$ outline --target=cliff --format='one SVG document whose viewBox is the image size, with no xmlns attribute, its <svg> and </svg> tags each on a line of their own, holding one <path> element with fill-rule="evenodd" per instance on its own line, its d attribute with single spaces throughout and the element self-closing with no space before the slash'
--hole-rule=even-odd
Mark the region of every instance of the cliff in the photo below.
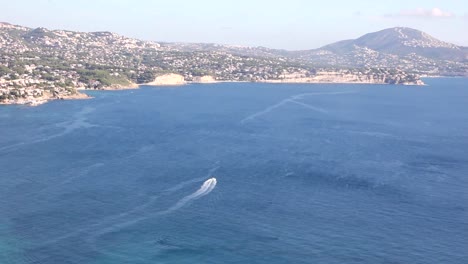
<svg viewBox="0 0 468 264">
<path fill-rule="evenodd" d="M 154 81 L 147 83 L 146 84 L 146 85 L 159 86 L 175 86 L 182 85 L 186 84 L 186 82 L 183 75 L 171 73 L 169 74 L 167 74 L 156 77 Z"/>
<path fill-rule="evenodd" d="M 121 90 L 134 89 L 138 89 L 139 87 L 139 85 L 138 84 L 129 82 L 128 84 L 114 84 L 107 86 L 102 87 L 101 90 Z"/>
<path fill-rule="evenodd" d="M 393 74 L 383 73 L 373 74 L 367 73 L 365 74 L 354 72 L 343 73 L 345 72 L 328 71 L 330 72 L 318 72 L 314 75 L 310 76 L 306 76 L 298 74 L 290 74 L 281 76 L 279 79 L 265 79 L 256 80 L 257 82 L 278 83 L 350 83 L 373 84 L 390 84 L 413 85 L 425 85 L 424 82 L 417 77 L 405 73 Z"/>
</svg>

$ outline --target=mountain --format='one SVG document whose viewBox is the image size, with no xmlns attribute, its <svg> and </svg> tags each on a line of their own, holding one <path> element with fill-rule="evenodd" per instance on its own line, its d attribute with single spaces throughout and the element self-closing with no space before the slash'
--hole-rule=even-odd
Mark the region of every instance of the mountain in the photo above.
<svg viewBox="0 0 468 264">
<path fill-rule="evenodd" d="M 433 59 L 463 61 L 468 59 L 468 54 L 466 48 L 462 47 L 436 39 L 428 34 L 418 30 L 402 27 L 396 27 L 382 30 L 377 32 L 367 34 L 354 40 L 348 40 L 335 43 L 320 48 L 326 50 L 341 54 L 349 52 L 353 50 L 357 47 L 368 48 L 378 52 L 402 56 L 406 56 L 410 54 L 414 54 Z"/>
<path fill-rule="evenodd" d="M 404 70 L 426 75 L 468 76 L 468 47 L 459 46 L 439 40 L 421 31 L 409 28 L 399 27 L 381 30 L 377 32 L 366 34 L 356 39 L 340 41 L 317 49 L 291 52 L 288 56 L 324 67 L 352 67 L 354 68 L 367 67 L 399 68 Z"/>
</svg>

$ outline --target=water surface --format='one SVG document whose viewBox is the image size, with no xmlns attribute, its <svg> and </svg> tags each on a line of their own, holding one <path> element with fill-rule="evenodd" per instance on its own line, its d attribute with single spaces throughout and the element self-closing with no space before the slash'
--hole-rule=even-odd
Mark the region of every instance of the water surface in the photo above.
<svg viewBox="0 0 468 264">
<path fill-rule="evenodd" d="M 426 87 L 367 85 L 288 85 L 236 83 L 185 86 L 178 88 L 144 87 L 138 90 L 107 92 L 89 92 L 93 100 L 52 102 L 38 107 L 2 106 L 0 112 L 0 264 L 52 263 L 367 263 L 468 263 L 468 177 L 468 79 L 429 79 Z"/>
</svg>

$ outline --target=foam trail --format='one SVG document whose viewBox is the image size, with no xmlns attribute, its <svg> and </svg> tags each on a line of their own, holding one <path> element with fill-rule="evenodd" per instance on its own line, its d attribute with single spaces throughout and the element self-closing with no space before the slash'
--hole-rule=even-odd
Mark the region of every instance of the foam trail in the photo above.
<svg viewBox="0 0 468 264">
<path fill-rule="evenodd" d="M 205 181 L 199 190 L 198 190 L 192 194 L 187 196 L 183 198 L 172 207 L 168 209 L 165 213 L 169 213 L 178 209 L 182 207 L 189 202 L 193 200 L 195 200 L 210 193 L 215 187 L 217 183 L 217 179 L 213 177 Z"/>
<path fill-rule="evenodd" d="M 316 107 L 313 106 L 308 104 L 293 100 L 290 100 L 290 102 L 300 105 L 307 108 L 321 113 L 328 114 L 328 111 L 324 109 Z"/>
<path fill-rule="evenodd" d="M 386 137 L 393 138 L 397 138 L 399 137 L 386 133 L 370 131 L 357 131 L 349 130 L 348 133 L 359 134 L 368 136 L 379 137 Z"/>
<path fill-rule="evenodd" d="M 203 180 L 205 178 L 198 178 L 183 182 L 173 187 L 163 191 L 161 194 L 152 196 L 148 201 L 127 211 L 105 218 L 103 221 L 96 223 L 92 224 L 89 226 L 79 229 L 67 234 L 47 241 L 42 244 L 53 244 L 67 238 L 72 237 L 83 232 L 89 231 L 93 229 L 93 227 L 98 227 L 107 224 L 107 225 L 111 224 L 110 228 L 106 228 L 104 232 L 100 231 L 100 235 L 107 233 L 115 227 L 119 226 L 121 224 L 113 225 L 109 222 L 121 219 L 125 217 L 146 209 L 159 199 L 162 196 L 170 194 L 176 191 L 181 189 L 190 184 Z M 212 169 L 210 172 L 214 170 Z"/>
<path fill-rule="evenodd" d="M 87 128 L 98 127 L 99 125 L 92 124 L 88 122 L 86 116 L 94 111 L 95 109 L 90 107 L 86 107 L 74 115 L 74 120 L 62 122 L 54 125 L 56 126 L 63 127 L 63 131 L 58 133 L 43 137 L 39 139 L 32 140 L 28 142 L 23 142 L 3 147 L 0 148 L 1 152 L 5 151 L 6 152 L 14 151 L 24 146 L 45 142 L 54 139 L 68 134 L 78 129 Z"/>
<path fill-rule="evenodd" d="M 268 107 L 261 111 L 255 113 L 241 120 L 240 123 L 243 124 L 248 121 L 252 120 L 258 117 L 266 114 L 287 103 L 295 103 L 318 112 L 324 113 L 328 113 L 329 112 L 324 109 L 318 108 L 307 104 L 296 101 L 297 100 L 303 99 L 304 97 L 322 95 L 330 95 L 349 94 L 358 93 L 355 91 L 348 91 L 344 92 L 324 92 L 306 93 L 294 95 L 287 98 L 283 100 L 278 103 Z"/>
<path fill-rule="evenodd" d="M 168 214 L 174 211 L 179 209 L 188 203 L 199 198 L 208 194 L 214 189 L 217 183 L 216 177 L 215 179 L 214 177 L 209 179 L 204 182 L 200 189 L 190 195 L 187 196 L 178 201 L 175 205 L 166 210 L 155 213 L 148 216 L 144 216 L 125 222 L 110 226 L 94 234 L 89 240 L 90 244 L 93 245 L 96 250 L 99 251 L 96 246 L 96 240 L 101 236 L 105 234 L 113 232 L 113 231 L 122 229 L 126 227 L 131 226 L 141 221 L 157 216 Z"/>
<path fill-rule="evenodd" d="M 43 244 L 47 245 L 56 243 L 64 239 L 72 237 L 81 233 L 89 231 L 96 227 L 99 227 L 105 225 L 109 225 L 111 226 L 103 230 L 96 235 L 96 237 L 112 231 L 116 227 L 123 226 L 128 223 L 132 223 L 135 221 L 126 222 L 118 224 L 113 224 L 110 222 L 117 220 L 121 220 L 128 216 L 144 210 L 149 207 L 157 201 L 161 196 L 168 195 L 185 187 L 190 184 L 202 181 L 207 177 L 211 177 L 214 172 L 219 169 L 219 162 L 216 162 L 216 166 L 210 169 L 207 176 L 197 178 L 182 182 L 173 187 L 172 187 L 161 192 L 160 194 L 152 196 L 148 201 L 127 211 L 125 211 L 115 215 L 107 217 L 100 222 L 92 224 L 91 225 L 74 231 L 67 234 L 44 242 Z M 139 218 L 137 222 L 143 219 Z"/>
<path fill-rule="evenodd" d="M 154 214 L 149 216 L 140 217 L 133 220 L 108 227 L 93 235 L 92 237 L 88 238 L 87 243 L 92 246 L 95 251 L 106 255 L 124 259 L 129 258 L 124 254 L 120 254 L 99 248 L 96 243 L 97 239 L 101 236 L 108 233 L 112 232 L 115 230 L 119 230 L 126 227 L 131 226 L 143 220 L 145 220 L 151 217 L 167 214 L 179 209 L 188 203 L 199 198 L 208 194 L 214 189 L 217 183 L 217 179 L 213 177 L 205 181 L 201 187 L 195 192 L 183 198 L 173 206 L 168 209 Z M 215 167 L 212 171 L 217 169 Z"/>
<path fill-rule="evenodd" d="M 266 114 L 283 105 L 289 102 L 290 98 L 283 100 L 282 101 L 263 110 L 253 114 L 241 120 L 241 124 L 254 119 L 258 117 Z"/>
<path fill-rule="evenodd" d="M 105 165 L 104 163 L 96 163 L 94 164 L 86 167 L 79 172 L 74 175 L 70 176 L 63 180 L 55 184 L 51 184 L 43 188 L 37 192 L 35 193 L 31 193 L 25 197 L 39 195 L 50 190 L 67 184 L 73 181 L 78 178 L 88 175 L 88 173 L 92 171 L 93 169 L 101 167 Z"/>
<path fill-rule="evenodd" d="M 204 182 L 200 189 L 192 194 L 185 197 L 180 200 L 173 206 L 166 210 L 158 212 L 152 215 L 140 217 L 127 222 L 121 223 L 106 229 L 102 233 L 102 231 L 98 234 L 101 235 L 111 232 L 116 229 L 121 229 L 125 227 L 130 226 L 136 223 L 154 216 L 167 214 L 179 209 L 185 205 L 189 202 L 197 199 L 209 193 L 213 190 L 217 183 L 216 178 L 210 178 Z"/>
</svg>

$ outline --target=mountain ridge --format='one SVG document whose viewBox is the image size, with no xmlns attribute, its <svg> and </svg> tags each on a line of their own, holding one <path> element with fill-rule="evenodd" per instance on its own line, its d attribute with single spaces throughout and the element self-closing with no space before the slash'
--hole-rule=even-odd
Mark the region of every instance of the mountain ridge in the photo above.
<svg viewBox="0 0 468 264">
<path fill-rule="evenodd" d="M 394 55 L 405 56 L 414 53 L 418 55 L 424 56 L 436 59 L 440 59 L 460 61 L 467 60 L 468 58 L 468 53 L 464 52 L 465 47 L 446 42 L 439 40 L 424 32 L 415 29 L 404 27 L 396 27 L 392 28 L 389 28 L 379 31 L 366 34 L 356 39 L 341 41 L 324 46 L 318 49 L 330 50 L 339 53 L 345 53 L 352 49 L 354 45 L 361 47 L 366 47 L 376 51 Z"/>
<path fill-rule="evenodd" d="M 314 50 L 324 49 L 325 47 L 336 44 L 341 42 L 357 40 L 364 38 L 367 36 L 375 34 L 379 34 L 390 31 L 398 31 L 402 33 L 401 31 L 405 31 L 407 32 L 412 31 L 413 33 L 420 34 L 427 38 L 429 38 L 439 43 L 443 43 L 448 46 L 453 47 L 464 49 L 468 49 L 468 46 L 459 45 L 444 41 L 438 39 L 423 31 L 414 28 L 397 26 L 383 29 L 378 31 L 367 33 L 363 35 L 353 39 L 349 39 L 337 41 L 317 48 L 303 49 L 297 50 L 293 50 L 281 48 L 273 48 L 262 46 L 257 46 L 230 44 L 222 44 L 211 42 L 178 42 L 149 40 L 141 40 L 141 41 L 161 43 L 165 44 L 182 45 L 209 45 L 230 47 L 247 48 L 254 48 L 272 50 L 290 52 L 294 52 Z M 50 29 L 43 27 L 28 27 L 14 24 L 6 22 L 0 22 L 0 29 L 2 26 L 26 30 L 31 30 L 42 29 L 51 32 L 58 32 L 63 31 L 81 33 L 105 33 L 115 35 L 124 36 L 122 34 L 110 31 L 77 31 L 62 29 Z"/>
<path fill-rule="evenodd" d="M 98 38 L 110 38 L 108 44 L 113 45 L 123 44 L 114 39 L 124 40 L 125 45 L 138 45 L 144 48 L 151 48 L 185 52 L 220 52 L 242 56 L 246 56 L 287 59 L 320 67 L 351 67 L 355 68 L 366 67 L 378 67 L 397 68 L 401 65 L 405 65 L 409 61 L 413 62 L 414 71 L 420 74 L 447 73 L 447 75 L 468 75 L 467 65 L 468 61 L 468 47 L 460 46 L 439 40 L 422 31 L 406 27 L 395 27 L 365 34 L 355 39 L 344 40 L 329 44 L 316 49 L 300 50 L 294 51 L 282 49 L 275 49 L 259 46 L 255 47 L 234 45 L 227 45 L 212 43 L 190 43 L 145 41 L 127 37 L 119 34 L 107 31 L 86 32 L 65 30 L 50 30 L 43 27 L 31 28 L 12 24 L 5 22 L 0 22 L 0 29 L 5 30 L 26 32 L 22 36 L 27 47 L 36 39 L 49 37 L 54 39 L 71 35 L 79 37 L 86 36 L 92 36 Z M 404 67 L 405 70 L 411 70 L 411 67 Z M 457 69 L 449 73 L 448 69 Z M 417 63 L 418 58 L 422 63 Z"/>
</svg>

